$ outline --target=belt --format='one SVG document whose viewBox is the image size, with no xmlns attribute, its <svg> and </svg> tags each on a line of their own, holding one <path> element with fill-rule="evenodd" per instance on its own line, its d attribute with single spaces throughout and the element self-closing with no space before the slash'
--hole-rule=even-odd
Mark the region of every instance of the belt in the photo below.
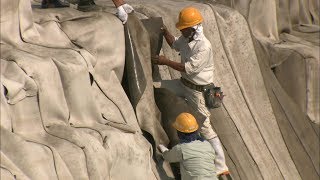
<svg viewBox="0 0 320 180">
<path fill-rule="evenodd" d="M 213 84 L 203 85 L 197 85 L 193 83 L 186 79 L 182 78 L 181 77 L 181 82 L 186 86 L 190 88 L 201 92 L 205 91 L 205 89 L 206 89 L 212 85 L 214 84 L 212 83 Z"/>
</svg>

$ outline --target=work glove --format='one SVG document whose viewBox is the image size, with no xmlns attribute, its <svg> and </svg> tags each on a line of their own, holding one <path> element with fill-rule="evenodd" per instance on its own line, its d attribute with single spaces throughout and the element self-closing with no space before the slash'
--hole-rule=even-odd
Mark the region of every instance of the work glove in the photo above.
<svg viewBox="0 0 320 180">
<path fill-rule="evenodd" d="M 164 145 L 160 144 L 158 145 L 160 146 L 158 146 L 160 150 L 162 153 L 166 151 L 168 151 L 168 147 L 167 149 Z"/>
<path fill-rule="evenodd" d="M 128 18 L 128 15 L 124 9 L 122 5 L 118 7 L 117 10 L 116 14 L 118 18 L 122 21 L 123 24 L 125 24 Z"/>
<path fill-rule="evenodd" d="M 127 21 L 128 17 L 128 13 L 130 13 L 134 11 L 134 9 L 132 8 L 133 7 L 127 4 L 124 4 L 122 5 L 117 8 L 117 12 L 116 14 L 117 16 L 122 22 L 124 25 Z"/>
<path fill-rule="evenodd" d="M 124 4 L 122 5 L 124 9 L 127 14 L 132 13 L 134 11 L 133 7 L 128 4 Z"/>
</svg>

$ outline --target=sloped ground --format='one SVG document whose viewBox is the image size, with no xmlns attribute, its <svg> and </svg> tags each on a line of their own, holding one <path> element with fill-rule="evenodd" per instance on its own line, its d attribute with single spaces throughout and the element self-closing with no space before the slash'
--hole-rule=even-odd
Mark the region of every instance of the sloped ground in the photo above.
<svg viewBox="0 0 320 180">
<path fill-rule="evenodd" d="M 145 137 L 148 133 L 156 144 L 168 142 L 168 138 L 160 124 L 160 114 L 153 97 L 152 76 L 150 60 L 150 47 L 146 33 L 140 22 L 133 18 L 128 25 L 138 58 L 145 78 L 144 89 L 139 99 L 128 98 L 121 84 L 125 67 L 125 46 L 124 29 L 120 22 L 114 15 L 103 12 L 84 13 L 71 9 L 31 10 L 29 1 L 1 1 L 1 80 L 2 84 L 1 103 L 1 179 L 93 179 L 152 179 L 172 177 L 169 169 L 166 174 L 161 170 L 161 162 L 156 167 L 152 155 L 152 149 Z M 316 7 L 316 1 L 280 1 L 278 5 L 275 1 L 243 1 L 239 3 L 231 1 L 219 2 L 227 5 L 189 1 L 176 1 L 163 0 L 154 2 L 146 1 L 127 1 L 135 7 L 137 17 L 162 17 L 167 27 L 176 35 L 180 35 L 174 26 L 180 9 L 191 4 L 199 8 L 205 18 L 204 26 L 206 35 L 211 42 L 215 53 L 215 84 L 222 87 L 226 97 L 222 108 L 212 110 L 212 124 L 220 137 L 225 148 L 228 164 L 235 179 L 319 179 L 319 75 L 319 43 L 316 39 L 319 35 L 319 27 L 313 24 L 319 24 L 319 11 Z M 167 79 L 179 78 L 179 73 L 164 67 L 160 67 L 160 78 Z M 173 60 L 179 60 L 179 56 L 164 43 L 162 53 Z M 106 6 L 106 11 L 115 12 L 110 2 L 96 1 L 100 4 Z M 170 140 L 174 140 L 173 134 L 168 134 Z"/>
</svg>

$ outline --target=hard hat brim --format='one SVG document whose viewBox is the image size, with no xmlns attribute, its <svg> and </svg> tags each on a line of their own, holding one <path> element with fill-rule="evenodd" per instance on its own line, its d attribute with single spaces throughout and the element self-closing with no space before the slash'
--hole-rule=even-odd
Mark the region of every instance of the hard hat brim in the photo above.
<svg viewBox="0 0 320 180">
<path fill-rule="evenodd" d="M 196 25 L 201 23 L 203 20 L 198 20 L 200 21 L 196 21 L 194 22 L 189 24 L 177 22 L 176 24 L 176 28 L 179 30 L 181 30 L 187 28 L 192 27 Z"/>
</svg>

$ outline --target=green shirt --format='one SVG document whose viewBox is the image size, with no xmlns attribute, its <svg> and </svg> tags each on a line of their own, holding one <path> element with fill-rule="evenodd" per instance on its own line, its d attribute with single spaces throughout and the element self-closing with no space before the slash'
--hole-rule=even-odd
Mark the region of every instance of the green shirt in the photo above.
<svg viewBox="0 0 320 180">
<path fill-rule="evenodd" d="M 164 152 L 163 155 L 164 159 L 169 162 L 180 162 L 180 168 L 181 176 L 182 180 L 217 180 L 214 163 L 215 155 L 214 149 L 208 141 L 202 141 L 197 140 L 192 142 L 179 144 L 175 146 L 170 150 Z"/>
</svg>

